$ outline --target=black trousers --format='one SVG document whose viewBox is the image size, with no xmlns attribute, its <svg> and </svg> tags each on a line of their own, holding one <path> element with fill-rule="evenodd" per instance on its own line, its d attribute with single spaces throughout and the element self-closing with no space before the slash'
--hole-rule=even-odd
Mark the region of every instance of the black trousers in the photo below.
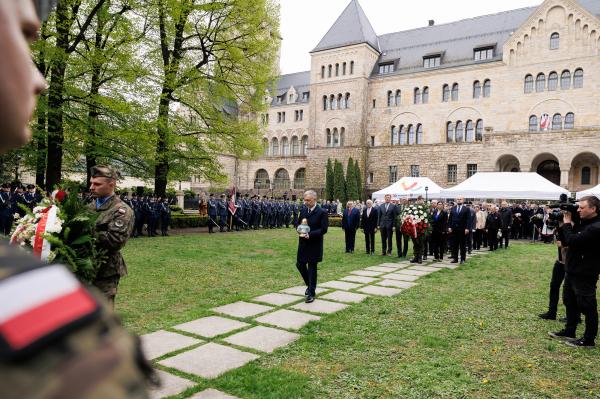
<svg viewBox="0 0 600 399">
<path fill-rule="evenodd" d="M 3 234 L 7 236 L 11 234 L 10 233 L 12 228 L 13 221 L 12 218 L 12 214 L 3 213 L 0 217 L 0 234 Z"/>
<path fill-rule="evenodd" d="M 511 231 L 511 230 L 507 228 L 501 230 L 502 232 L 502 237 L 500 240 L 499 244 L 500 248 L 505 247 L 503 248 L 508 248 Z M 504 246 L 503 244 L 504 242 Z"/>
<path fill-rule="evenodd" d="M 480 250 L 483 242 L 483 238 L 486 232 L 482 229 L 476 229 L 474 234 L 474 238 L 473 249 L 478 250 Z"/>
<path fill-rule="evenodd" d="M 554 264 L 550 283 L 549 298 L 548 313 L 555 315 L 557 314 L 557 309 L 560 296 L 560 288 L 562 284 L 565 277 L 565 271 L 564 264 L 557 260 Z"/>
<path fill-rule="evenodd" d="M 316 295 L 317 275 L 317 263 L 304 263 L 304 264 L 297 262 L 296 266 L 300 273 L 304 281 L 306 286 L 308 287 L 308 291 L 309 295 L 314 296 Z"/>
<path fill-rule="evenodd" d="M 396 234 L 396 244 L 398 252 L 398 257 L 405 257 L 407 256 L 408 248 L 408 244 L 410 236 L 401 233 L 401 232 L 397 231 Z"/>
<path fill-rule="evenodd" d="M 425 255 L 426 257 L 425 246 L 425 242 L 426 238 L 423 236 L 412 237 L 413 247 L 414 259 L 419 260 L 421 260 Z"/>
<path fill-rule="evenodd" d="M 493 251 L 498 249 L 498 240 L 497 236 L 498 230 L 496 229 L 488 229 L 487 235 L 488 239 L 488 243 L 489 249 Z"/>
<path fill-rule="evenodd" d="M 365 230 L 364 232 L 365 238 L 366 250 L 367 254 L 369 254 L 374 253 L 375 249 L 375 234 L 374 230 L 370 230 L 370 231 Z"/>
<path fill-rule="evenodd" d="M 452 233 L 453 235 L 452 256 L 454 260 L 458 260 L 459 252 L 460 248 L 460 260 L 463 261 L 466 259 L 466 243 L 468 239 L 468 235 L 465 235 L 464 230 L 454 231 L 453 229 Z"/>
<path fill-rule="evenodd" d="M 352 251 L 353 252 L 354 251 L 356 234 L 356 229 L 350 228 L 348 228 L 344 230 L 345 236 L 345 240 L 346 252 Z"/>
<path fill-rule="evenodd" d="M 392 240 L 393 232 L 392 227 L 381 227 L 380 229 L 381 233 L 382 247 L 382 253 L 385 254 L 390 254 L 392 251 Z"/>
<path fill-rule="evenodd" d="M 466 246 L 468 253 L 470 253 L 472 252 L 473 242 L 473 230 L 470 230 L 469 234 L 466 237 Z"/>
<path fill-rule="evenodd" d="M 583 337 L 587 340 L 594 341 L 598 331 L 598 317 L 596 291 L 596 287 L 598 276 L 593 277 L 589 276 L 573 276 L 566 272 L 563 293 L 563 301 L 566 308 L 567 318 L 565 329 L 569 332 L 575 333 L 581 313 L 585 316 L 585 331 Z"/>
<path fill-rule="evenodd" d="M 431 238 L 431 246 L 433 250 L 433 255 L 435 259 L 442 259 L 445 252 L 445 238 L 443 233 L 439 231 L 432 231 Z"/>
</svg>

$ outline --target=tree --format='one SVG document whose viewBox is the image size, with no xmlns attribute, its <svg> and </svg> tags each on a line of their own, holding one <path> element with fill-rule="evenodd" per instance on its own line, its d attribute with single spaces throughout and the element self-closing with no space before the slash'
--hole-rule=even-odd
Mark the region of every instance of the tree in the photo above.
<svg viewBox="0 0 600 399">
<path fill-rule="evenodd" d="M 362 184 L 362 173 L 359 166 L 358 161 L 359 160 L 355 160 L 354 173 L 355 173 L 357 192 L 358 196 L 357 200 L 362 200 L 363 198 L 364 192 Z"/>
<path fill-rule="evenodd" d="M 357 191 L 356 183 L 356 179 L 354 171 L 354 162 L 351 156 L 347 162 L 346 183 L 346 192 L 348 200 L 356 200 L 358 196 Z"/>
<path fill-rule="evenodd" d="M 347 201 L 346 186 L 345 178 L 344 177 L 343 166 L 341 162 L 335 159 L 334 168 L 334 199 L 338 201 L 338 199 L 344 203 Z"/>
<path fill-rule="evenodd" d="M 330 158 L 328 158 L 326 170 L 325 193 L 326 200 L 328 200 L 332 201 L 334 196 L 334 176 L 333 165 Z"/>
</svg>

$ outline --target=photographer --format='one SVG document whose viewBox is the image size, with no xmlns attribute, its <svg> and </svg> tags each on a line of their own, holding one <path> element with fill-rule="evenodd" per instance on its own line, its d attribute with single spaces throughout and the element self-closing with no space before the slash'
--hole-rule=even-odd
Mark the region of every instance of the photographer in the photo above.
<svg viewBox="0 0 600 399">
<path fill-rule="evenodd" d="M 550 283 L 549 300 L 548 311 L 537 316 L 541 319 L 550 320 L 556 320 L 558 303 L 560 294 L 560 288 L 563 282 L 565 275 L 565 262 L 567 247 L 563 245 L 564 239 L 562 228 L 564 224 L 561 220 L 556 231 L 556 241 L 558 252 L 558 257 L 554 264 Z"/>
<path fill-rule="evenodd" d="M 600 209 L 600 198 L 591 196 L 580 199 L 578 211 L 582 223 L 577 226 L 572 226 L 572 214 L 565 210 L 563 219 L 564 223 L 562 229 L 564 237 L 562 244 L 568 248 L 565 266 L 565 282 L 563 292 L 563 300 L 567 313 L 567 320 L 565 328 L 561 331 L 549 333 L 552 337 L 566 339 L 573 338 L 566 343 L 575 347 L 594 347 L 598 328 L 598 320 L 596 290 L 596 286 L 600 270 L 600 264 L 597 244 L 600 240 L 600 217 L 598 213 Z M 585 331 L 582 338 L 575 339 L 576 328 L 581 314 L 585 315 Z"/>
</svg>

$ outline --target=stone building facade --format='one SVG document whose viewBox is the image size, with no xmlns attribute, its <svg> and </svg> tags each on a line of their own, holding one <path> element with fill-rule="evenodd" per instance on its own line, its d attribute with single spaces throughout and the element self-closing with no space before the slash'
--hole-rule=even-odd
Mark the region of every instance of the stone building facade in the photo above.
<svg viewBox="0 0 600 399">
<path fill-rule="evenodd" d="M 313 51 L 310 71 L 281 76 L 275 93 L 269 94 L 270 109 L 263 117 L 265 154 L 256 161 L 237 161 L 232 177 L 241 189 L 261 193 L 299 192 L 307 187 L 323 192 L 327 159 L 337 159 L 346 164 L 348 158 L 358 159 L 367 193 L 383 188 L 403 176 L 417 175 L 429 177 L 441 186 L 448 187 L 461 182 L 473 173 L 484 171 L 534 171 L 574 192 L 600 183 L 600 0 L 546 0 L 541 5 L 439 25 L 430 22 L 427 27 L 377 36 L 357 0 L 352 0 Z"/>
</svg>

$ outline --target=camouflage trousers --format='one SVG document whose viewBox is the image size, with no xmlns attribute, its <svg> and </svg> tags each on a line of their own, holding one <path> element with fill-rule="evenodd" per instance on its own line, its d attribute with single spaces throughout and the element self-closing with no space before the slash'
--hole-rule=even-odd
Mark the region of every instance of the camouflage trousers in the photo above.
<svg viewBox="0 0 600 399">
<path fill-rule="evenodd" d="M 117 293 L 117 289 L 120 279 L 120 275 L 97 279 L 93 283 L 93 285 L 98 288 L 113 305 L 114 308 L 114 303 L 115 297 Z"/>
</svg>

